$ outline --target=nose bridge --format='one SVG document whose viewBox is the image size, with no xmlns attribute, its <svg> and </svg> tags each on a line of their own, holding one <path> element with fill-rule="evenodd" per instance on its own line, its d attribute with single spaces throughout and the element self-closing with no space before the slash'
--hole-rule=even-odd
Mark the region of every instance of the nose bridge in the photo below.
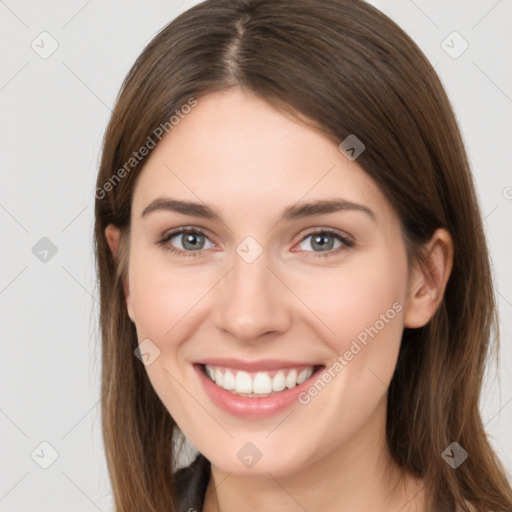
<svg viewBox="0 0 512 512">
<path fill-rule="evenodd" d="M 286 305 L 281 284 L 267 267 L 269 263 L 267 253 L 257 249 L 253 242 L 248 241 L 246 246 L 242 241 L 233 257 L 233 265 L 231 270 L 222 282 L 222 298 L 218 305 L 217 326 L 232 333 L 237 339 L 248 341 L 254 339 L 263 334 L 287 329 L 290 318 L 290 313 Z"/>
</svg>

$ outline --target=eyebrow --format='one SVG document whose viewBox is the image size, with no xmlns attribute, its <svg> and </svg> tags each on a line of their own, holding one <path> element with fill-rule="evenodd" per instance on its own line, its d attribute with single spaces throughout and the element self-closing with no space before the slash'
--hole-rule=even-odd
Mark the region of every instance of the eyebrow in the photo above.
<svg viewBox="0 0 512 512">
<path fill-rule="evenodd" d="M 337 198 L 321 200 L 289 206 L 282 212 L 282 221 L 288 221 L 317 215 L 326 214 L 342 211 L 360 211 L 370 216 L 372 220 L 376 221 L 376 215 L 370 208 L 347 200 Z M 223 223 L 222 217 L 212 208 L 204 204 L 173 199 L 171 198 L 157 198 L 144 208 L 141 217 L 157 211 L 169 211 L 184 214 L 189 216 L 200 217 L 217 221 Z"/>
</svg>

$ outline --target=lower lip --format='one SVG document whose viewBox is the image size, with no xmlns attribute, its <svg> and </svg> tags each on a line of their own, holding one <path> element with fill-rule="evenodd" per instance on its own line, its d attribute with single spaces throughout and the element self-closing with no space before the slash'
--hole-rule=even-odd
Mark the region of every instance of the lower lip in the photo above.
<svg viewBox="0 0 512 512">
<path fill-rule="evenodd" d="M 284 390 L 274 395 L 262 398 L 254 397 L 243 397 L 232 393 L 216 385 L 203 371 L 203 366 L 195 363 L 193 367 L 199 375 L 200 380 L 206 392 L 209 396 L 213 403 L 226 412 L 233 415 L 246 419 L 259 419 L 272 416 L 284 411 L 294 403 L 298 401 L 298 395 L 307 389 L 311 384 L 311 379 L 319 374 L 324 367 L 313 373 L 311 377 L 302 383 L 291 389 Z"/>
</svg>

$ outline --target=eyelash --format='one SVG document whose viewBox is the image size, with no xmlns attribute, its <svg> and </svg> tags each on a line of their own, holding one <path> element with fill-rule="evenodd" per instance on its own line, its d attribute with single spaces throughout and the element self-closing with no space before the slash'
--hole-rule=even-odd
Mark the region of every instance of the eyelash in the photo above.
<svg viewBox="0 0 512 512">
<path fill-rule="evenodd" d="M 205 249 L 201 249 L 196 251 L 185 251 L 178 249 L 171 245 L 167 245 L 171 239 L 178 235 L 185 234 L 199 234 L 208 238 L 205 232 L 199 228 L 188 227 L 186 228 L 182 228 L 166 233 L 156 243 L 163 248 L 173 254 L 182 255 L 186 257 L 195 257 L 200 256 Z M 306 233 L 299 242 L 300 243 L 310 236 L 315 235 L 330 235 L 339 240 L 344 246 L 331 250 L 318 252 L 314 257 L 328 257 L 337 254 L 342 250 L 349 248 L 353 248 L 356 244 L 338 231 L 330 228 L 326 228 Z M 316 252 L 314 251 L 304 251 L 307 252 Z"/>
</svg>

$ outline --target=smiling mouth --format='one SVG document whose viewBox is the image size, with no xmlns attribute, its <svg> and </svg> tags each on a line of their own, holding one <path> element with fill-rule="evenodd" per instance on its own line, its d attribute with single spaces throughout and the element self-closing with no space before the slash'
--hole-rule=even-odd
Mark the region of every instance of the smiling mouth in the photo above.
<svg viewBox="0 0 512 512">
<path fill-rule="evenodd" d="M 269 371 L 248 372 L 232 368 L 200 364 L 202 372 L 215 384 L 219 387 L 235 395 L 243 397 L 261 398 L 275 395 L 294 388 L 301 384 L 323 369 L 325 365 L 320 365 L 293 367 L 285 368 Z"/>
</svg>

